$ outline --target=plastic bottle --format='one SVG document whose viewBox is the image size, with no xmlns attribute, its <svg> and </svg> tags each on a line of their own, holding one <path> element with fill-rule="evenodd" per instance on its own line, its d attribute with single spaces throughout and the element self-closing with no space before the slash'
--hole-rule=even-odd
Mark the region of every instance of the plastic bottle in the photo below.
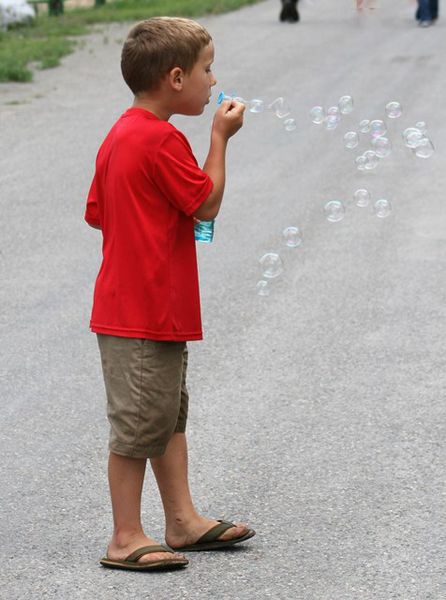
<svg viewBox="0 0 446 600">
<path fill-rule="evenodd" d="M 210 221 L 199 221 L 195 223 L 194 228 L 195 236 L 195 240 L 198 241 L 209 243 L 213 241 L 214 229 L 214 220 Z"/>
</svg>

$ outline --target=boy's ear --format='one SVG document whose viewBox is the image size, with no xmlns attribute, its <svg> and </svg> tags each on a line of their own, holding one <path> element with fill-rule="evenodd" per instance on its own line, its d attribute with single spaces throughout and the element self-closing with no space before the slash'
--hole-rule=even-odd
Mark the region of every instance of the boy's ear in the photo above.
<svg viewBox="0 0 446 600">
<path fill-rule="evenodd" d="M 169 72 L 168 76 L 169 82 L 173 89 L 177 91 L 181 91 L 183 86 L 184 78 L 184 74 L 183 70 L 179 67 L 175 67 Z"/>
</svg>

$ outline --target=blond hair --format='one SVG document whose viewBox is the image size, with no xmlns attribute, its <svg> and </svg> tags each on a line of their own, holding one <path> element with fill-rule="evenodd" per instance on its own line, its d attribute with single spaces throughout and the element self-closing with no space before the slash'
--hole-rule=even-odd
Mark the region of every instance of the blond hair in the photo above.
<svg viewBox="0 0 446 600">
<path fill-rule="evenodd" d="M 197 22 L 189 19 L 168 17 L 154 17 L 136 24 L 130 31 L 122 49 L 121 62 L 121 70 L 125 81 L 135 95 L 141 92 L 150 91 L 157 88 L 162 78 L 174 67 L 179 67 L 186 73 L 190 72 L 197 61 L 200 51 L 210 43 L 212 39 L 207 30 Z"/>
</svg>

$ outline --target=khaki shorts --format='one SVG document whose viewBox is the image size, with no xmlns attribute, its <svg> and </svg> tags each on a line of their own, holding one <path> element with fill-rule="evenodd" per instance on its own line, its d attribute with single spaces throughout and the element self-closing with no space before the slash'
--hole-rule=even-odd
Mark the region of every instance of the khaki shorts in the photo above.
<svg viewBox="0 0 446 600">
<path fill-rule="evenodd" d="M 110 451 L 120 455 L 138 458 L 149 458 L 163 455 L 174 432 L 185 432 L 188 410 L 188 395 L 186 386 L 187 354 L 186 342 L 156 341 L 145 339 L 128 338 L 97 334 L 107 398 L 107 415 L 111 426 L 109 444 Z"/>
</svg>

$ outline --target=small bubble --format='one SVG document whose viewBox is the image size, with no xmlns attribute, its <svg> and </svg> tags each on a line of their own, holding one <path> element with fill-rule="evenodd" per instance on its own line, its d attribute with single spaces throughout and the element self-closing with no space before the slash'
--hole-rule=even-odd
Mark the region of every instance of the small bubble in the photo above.
<svg viewBox="0 0 446 600">
<path fill-rule="evenodd" d="M 260 99 L 251 99 L 249 103 L 249 111 L 256 114 L 264 111 L 264 101 Z"/>
<path fill-rule="evenodd" d="M 344 144 L 345 148 L 349 149 L 353 149 L 357 147 L 359 143 L 359 137 L 357 132 L 353 131 L 348 131 L 344 136 Z"/>
<path fill-rule="evenodd" d="M 326 203 L 324 207 L 325 216 L 328 221 L 333 223 L 341 221 L 345 215 L 345 208 L 342 202 L 338 200 L 333 200 Z"/>
<path fill-rule="evenodd" d="M 300 231 L 298 227 L 293 226 L 289 226 L 283 230 L 283 235 L 286 246 L 294 248 L 302 245 L 302 236 Z"/>
<path fill-rule="evenodd" d="M 372 139 L 372 145 L 374 150 L 376 154 L 379 158 L 384 158 L 390 155 L 392 150 L 392 146 L 391 141 L 387 138 L 383 136 L 377 137 Z"/>
<path fill-rule="evenodd" d="M 263 276 L 268 279 L 274 278 L 280 275 L 283 271 L 283 264 L 282 260 L 278 254 L 270 252 L 271 253 L 267 253 L 260 258 L 259 262 L 261 266 Z"/>
<path fill-rule="evenodd" d="M 420 130 L 423 135 L 427 135 L 427 127 L 426 122 L 422 121 L 420 121 L 415 124 L 415 128 Z"/>
<path fill-rule="evenodd" d="M 353 196 L 356 206 L 360 207 L 364 207 L 368 206 L 371 198 L 371 195 L 369 191 L 365 189 L 359 189 L 355 191 Z"/>
<path fill-rule="evenodd" d="M 270 292 L 269 286 L 267 280 L 260 280 L 256 285 L 256 290 L 258 295 L 261 296 L 268 296 Z"/>
<path fill-rule="evenodd" d="M 427 137 L 422 137 L 417 146 L 413 150 L 415 154 L 418 158 L 425 158 L 423 159 L 430 158 L 434 153 L 435 149 L 431 140 Z"/>
<path fill-rule="evenodd" d="M 372 170 L 376 168 L 378 166 L 379 162 L 379 158 L 376 153 L 375 151 L 369 150 L 365 152 L 364 153 L 363 157 L 367 160 L 366 161 L 364 166 L 366 170 Z"/>
<path fill-rule="evenodd" d="M 388 118 L 393 119 L 400 118 L 402 115 L 402 107 L 400 103 L 396 101 L 392 101 L 386 104 L 385 111 Z"/>
<path fill-rule="evenodd" d="M 331 130 L 335 129 L 338 125 L 341 119 L 341 114 L 339 109 L 337 106 L 333 106 L 328 109 L 327 108 L 327 113 L 325 125 L 327 130 Z"/>
<path fill-rule="evenodd" d="M 371 121 L 367 119 L 364 119 L 360 121 L 359 126 L 359 131 L 364 134 L 369 133 L 370 131 Z"/>
<path fill-rule="evenodd" d="M 338 102 L 338 106 L 341 113 L 345 115 L 351 113 L 354 109 L 354 104 L 353 99 L 350 95 L 345 95 L 340 98 Z"/>
<path fill-rule="evenodd" d="M 356 157 L 355 162 L 357 169 L 361 171 L 364 171 L 366 167 L 367 159 L 364 155 L 358 155 L 360 156 Z"/>
<path fill-rule="evenodd" d="M 392 210 L 391 204 L 389 200 L 385 199 L 379 199 L 374 203 L 373 207 L 375 215 L 380 218 L 385 218 L 389 216 L 391 214 Z"/>
<path fill-rule="evenodd" d="M 321 124 L 325 121 L 326 117 L 325 111 L 323 107 L 321 106 L 316 106 L 311 109 L 310 114 L 313 123 L 317 124 Z"/>
<path fill-rule="evenodd" d="M 281 119 L 289 115 L 291 111 L 287 101 L 282 97 L 278 97 L 267 107 L 272 110 L 273 110 L 276 116 Z"/>
<path fill-rule="evenodd" d="M 371 121 L 370 126 L 370 132 L 373 138 L 374 137 L 380 137 L 385 135 L 387 131 L 386 125 L 383 121 L 378 119 L 379 120 L 375 120 Z"/>
<path fill-rule="evenodd" d="M 289 119 L 285 119 L 283 123 L 284 125 L 285 130 L 290 132 L 295 130 L 297 127 L 297 125 L 295 119 L 291 118 L 287 118 Z"/>
<path fill-rule="evenodd" d="M 423 134 L 419 128 L 413 127 L 409 127 L 404 130 L 402 134 L 404 145 L 410 148 L 416 148 L 422 139 L 423 138 Z"/>
</svg>

